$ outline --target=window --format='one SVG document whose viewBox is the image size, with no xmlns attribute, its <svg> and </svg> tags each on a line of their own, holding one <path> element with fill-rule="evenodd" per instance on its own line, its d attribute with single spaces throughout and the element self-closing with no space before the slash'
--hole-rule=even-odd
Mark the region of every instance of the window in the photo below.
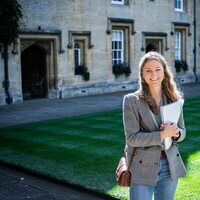
<svg viewBox="0 0 200 200">
<path fill-rule="evenodd" d="M 74 63 L 74 67 L 75 75 L 82 75 L 83 79 L 83 80 L 88 81 L 90 78 L 90 74 L 88 70 L 87 61 L 87 57 L 88 49 L 94 48 L 91 42 L 91 32 L 89 31 L 71 31 L 71 29 L 68 33 L 68 44 L 67 46 L 69 49 L 73 49 L 73 54 L 75 54 L 71 57 L 70 58 L 70 62 Z"/>
<path fill-rule="evenodd" d="M 125 4 L 124 0 L 111 0 L 112 5 L 113 4 L 124 5 Z"/>
<path fill-rule="evenodd" d="M 123 30 L 112 30 L 112 64 L 119 64 L 124 63 L 124 34 Z"/>
<path fill-rule="evenodd" d="M 175 63 L 174 67 L 175 67 L 177 73 L 180 73 L 178 72 L 182 71 L 184 72 L 188 70 L 188 66 L 186 56 L 186 35 L 186 31 L 183 29 L 176 29 L 174 33 L 174 55 Z"/>
<path fill-rule="evenodd" d="M 85 64 L 84 61 L 85 63 L 84 58 L 84 47 L 85 49 L 84 41 L 80 40 L 75 40 L 74 43 L 74 61 L 75 71 L 75 75 L 79 75 L 82 74 L 82 68 L 83 68 Z"/>
<path fill-rule="evenodd" d="M 182 13 L 183 9 L 183 0 L 175 0 L 175 11 L 181 11 Z"/>
<path fill-rule="evenodd" d="M 81 57 L 80 50 L 81 52 L 80 45 L 77 43 L 75 43 L 74 51 L 74 55 L 75 67 L 80 66 L 81 62 L 80 57 Z"/>
<path fill-rule="evenodd" d="M 181 52 L 181 32 L 179 31 L 175 31 L 174 36 L 174 54 L 175 60 L 181 60 L 182 59 Z"/>
<path fill-rule="evenodd" d="M 184 23 L 172 22 L 172 24 L 171 35 L 173 36 L 174 46 L 174 56 L 175 60 L 186 60 L 187 40 L 187 37 L 190 37 L 191 35 L 190 28 L 190 24 L 188 23 Z"/>
<path fill-rule="evenodd" d="M 130 19 L 114 18 L 108 18 L 107 29 L 107 31 L 106 31 L 108 35 L 111 34 L 111 40 L 110 44 L 112 45 L 111 48 L 112 62 L 113 75 L 114 73 L 117 78 L 119 74 L 120 75 L 125 74 L 125 76 L 129 76 L 131 72 L 130 65 L 130 49 L 133 48 L 131 43 L 130 40 L 130 36 L 132 36 L 135 34 L 134 27 L 134 20 Z"/>
<path fill-rule="evenodd" d="M 174 46 L 174 56 L 176 72 L 180 72 L 182 68 L 183 70 L 184 71 L 188 70 L 187 59 L 187 42 L 189 38 L 187 38 L 191 36 L 190 28 L 190 24 L 188 23 L 172 22 L 172 24 L 171 35 L 173 36 Z"/>
<path fill-rule="evenodd" d="M 167 51 L 169 49 L 167 43 L 168 45 L 167 38 L 167 33 L 163 32 L 142 32 L 142 45 L 141 50 L 146 52 L 153 51 L 160 52 L 158 53 L 164 54 L 164 51 Z"/>
</svg>

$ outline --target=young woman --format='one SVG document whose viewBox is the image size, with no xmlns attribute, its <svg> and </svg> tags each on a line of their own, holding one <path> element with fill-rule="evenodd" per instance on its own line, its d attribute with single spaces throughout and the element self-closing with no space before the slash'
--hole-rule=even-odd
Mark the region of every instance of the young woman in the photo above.
<svg viewBox="0 0 200 200">
<path fill-rule="evenodd" d="M 181 141 L 185 138 L 186 132 L 184 124 L 183 113 L 181 113 L 177 124 L 170 122 L 162 125 L 160 111 L 161 106 L 174 102 L 182 98 L 181 94 L 177 89 L 171 72 L 164 57 L 155 52 L 149 52 L 142 57 L 139 66 L 139 89 L 135 93 L 131 93 L 125 96 L 123 102 L 123 118 L 126 140 L 126 147 L 127 157 L 129 162 L 134 147 L 136 149 L 131 166 L 131 174 L 132 172 L 130 191 L 130 200 L 151 200 L 154 195 L 154 200 L 173 200 L 175 193 L 179 177 L 185 175 L 186 171 L 179 152 L 176 143 Z M 164 145 L 163 140 L 169 137 L 173 138 L 173 143 L 170 148 L 166 150 Z"/>
</svg>

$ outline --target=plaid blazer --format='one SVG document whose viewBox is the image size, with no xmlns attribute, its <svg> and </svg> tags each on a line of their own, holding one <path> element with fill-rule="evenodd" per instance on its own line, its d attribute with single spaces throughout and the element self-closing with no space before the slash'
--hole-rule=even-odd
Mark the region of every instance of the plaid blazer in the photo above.
<svg viewBox="0 0 200 200">
<path fill-rule="evenodd" d="M 161 152 L 161 143 L 159 127 L 156 126 L 155 122 L 152 117 L 148 104 L 139 98 L 139 96 L 136 92 L 125 95 L 123 101 L 123 120 L 126 139 L 126 144 L 125 151 L 127 154 L 127 158 L 129 162 L 134 147 L 136 149 L 135 154 L 132 163 L 131 167 L 131 171 L 132 175 L 131 182 L 137 184 L 144 184 L 156 186 L 157 182 L 158 172 L 159 168 L 159 164 Z M 182 160 L 176 144 L 173 144 L 169 149 L 165 151 L 168 160 L 171 179 L 176 179 L 186 174 L 186 170 Z M 182 141 L 185 137 L 186 133 L 183 116 L 182 112 L 177 125 L 180 128 L 181 136 L 178 141 Z M 164 98 L 164 104 L 167 104 L 166 98 Z"/>
</svg>

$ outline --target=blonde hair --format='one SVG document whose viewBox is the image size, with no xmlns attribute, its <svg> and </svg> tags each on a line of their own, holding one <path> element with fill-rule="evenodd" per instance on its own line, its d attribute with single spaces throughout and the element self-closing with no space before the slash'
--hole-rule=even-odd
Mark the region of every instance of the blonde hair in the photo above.
<svg viewBox="0 0 200 200">
<path fill-rule="evenodd" d="M 152 110 L 152 111 L 157 112 L 158 112 L 158 106 L 157 106 L 155 101 L 151 95 L 149 87 L 142 76 L 143 70 L 144 65 L 148 62 L 152 60 L 156 60 L 157 61 L 163 66 L 164 72 L 164 78 L 162 82 L 162 91 L 163 93 L 166 97 L 168 101 L 168 102 L 172 102 L 176 101 L 181 98 L 182 98 L 182 93 L 178 90 L 175 82 L 173 78 L 173 75 L 164 57 L 158 53 L 156 52 L 147 52 L 141 59 L 139 65 L 139 90 L 138 90 L 140 97 L 146 101 Z"/>
</svg>

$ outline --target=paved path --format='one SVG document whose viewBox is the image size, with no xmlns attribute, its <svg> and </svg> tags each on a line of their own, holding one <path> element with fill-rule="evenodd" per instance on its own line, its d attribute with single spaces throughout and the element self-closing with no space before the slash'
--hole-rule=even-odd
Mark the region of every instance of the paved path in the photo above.
<svg viewBox="0 0 200 200">
<path fill-rule="evenodd" d="M 102 197 L 98 197 L 98 194 L 90 194 L 84 191 L 81 191 L 76 189 L 72 189 L 71 187 L 60 184 L 50 181 L 34 176 L 30 175 L 29 173 L 25 173 L 20 170 L 17 170 L 7 166 L 0 164 L 0 199 L 3 200 L 59 200 L 99 200 L 112 199 L 110 198 Z"/>
<path fill-rule="evenodd" d="M 8 105 L 0 107 L 0 127 L 2 127 L 19 124 L 23 123 L 27 123 L 49 119 L 68 117 L 79 115 L 86 114 L 93 112 L 98 112 L 108 110 L 110 110 L 121 107 L 123 95 L 126 93 L 124 92 L 120 93 L 116 93 L 104 95 L 92 96 L 74 98 L 66 99 L 39 99 L 24 101 L 23 103 L 19 104 Z"/>
<path fill-rule="evenodd" d="M 131 91 L 125 91 L 123 92 L 119 92 L 108 94 L 92 96 L 81 97 L 65 99 L 43 99 L 29 100 L 22 102 L 24 103 L 0 106 L 0 127 L 4 127 L 18 124 L 27 123 L 49 119 L 68 117 L 103 111 L 112 110 L 117 108 L 121 108 L 122 104 L 123 96 Z M 182 89 L 186 97 L 200 96 L 200 83 L 193 83 L 191 84 L 186 84 L 182 85 Z"/>
<path fill-rule="evenodd" d="M 50 119 L 74 116 L 96 112 L 104 111 L 121 108 L 123 96 L 131 91 L 126 91 L 124 92 L 120 92 L 109 94 L 100 95 L 66 99 L 41 99 L 25 101 L 23 103 L 19 104 L 0 106 L 0 127 L 3 127 L 32 122 Z M 113 199 L 109 197 L 101 197 L 76 190 L 69 187 L 51 182 L 31 175 L 23 172 L 17 169 L 13 169 L 0 163 L 0 199 L 5 200 L 24 200 L 26 199 L 37 200 L 94 200 Z M 200 96 L 200 83 L 194 83 L 192 84 L 186 84 L 181 87 L 186 97 Z"/>
</svg>

